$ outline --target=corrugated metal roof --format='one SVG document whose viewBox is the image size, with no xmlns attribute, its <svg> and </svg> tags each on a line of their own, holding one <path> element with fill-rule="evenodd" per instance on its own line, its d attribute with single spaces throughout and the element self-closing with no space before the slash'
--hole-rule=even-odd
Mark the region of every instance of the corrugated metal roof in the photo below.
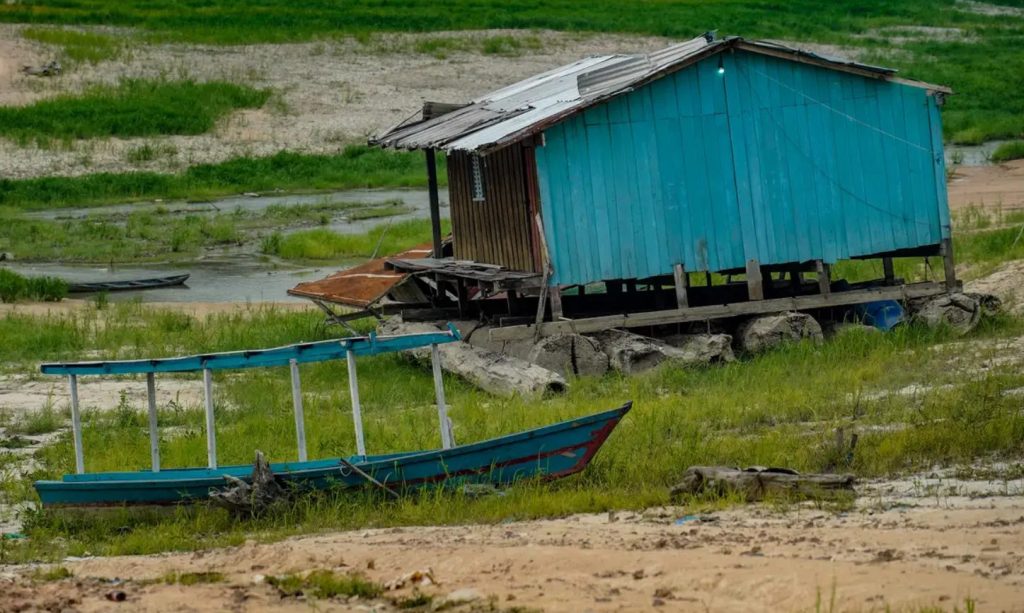
<svg viewBox="0 0 1024 613">
<path fill-rule="evenodd" d="M 379 302 L 411 275 L 407 273 L 388 269 L 386 263 L 390 257 L 409 259 L 423 258 L 432 254 L 432 246 L 428 243 L 400 253 L 396 255 L 374 259 L 349 269 L 343 270 L 319 280 L 300 283 L 293 288 L 288 290 L 287 294 L 363 309 L 370 307 Z"/>
<path fill-rule="evenodd" d="M 627 91 L 727 48 L 740 46 L 748 51 L 787 55 L 834 69 L 876 74 L 883 78 L 891 78 L 895 70 L 822 55 L 768 41 L 746 41 L 738 37 L 715 40 L 711 35 L 704 35 L 651 53 L 639 55 L 610 55 L 589 57 L 535 76 L 490 93 L 455 111 L 426 120 L 406 122 L 371 140 L 371 144 L 401 149 L 418 149 L 435 148 L 447 151 L 485 152 L 518 141 L 597 103 Z M 899 80 L 903 83 L 949 93 L 947 89 L 920 82 Z"/>
</svg>

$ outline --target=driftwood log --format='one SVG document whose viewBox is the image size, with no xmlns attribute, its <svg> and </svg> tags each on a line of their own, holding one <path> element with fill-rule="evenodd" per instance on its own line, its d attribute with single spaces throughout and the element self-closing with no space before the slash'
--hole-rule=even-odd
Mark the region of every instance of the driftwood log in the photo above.
<svg viewBox="0 0 1024 613">
<path fill-rule="evenodd" d="M 565 392 L 567 382 L 559 374 L 521 359 L 505 355 L 462 342 L 455 342 L 439 345 L 443 369 L 464 379 L 476 386 L 490 393 L 503 396 L 523 395 L 529 396 Z M 380 327 L 383 334 L 402 334 L 436 332 L 439 327 L 425 323 L 402 322 L 398 316 L 385 321 Z M 420 348 L 405 352 L 420 360 L 427 360 L 430 356 L 430 348 Z"/>
<path fill-rule="evenodd" d="M 574 334 L 558 334 L 542 338 L 534 344 L 527 357 L 528 361 L 564 376 L 574 375 L 585 376 L 602 376 L 609 370 L 609 359 L 597 341 L 582 335 Z"/>
<path fill-rule="evenodd" d="M 229 475 L 223 476 L 230 486 L 222 490 L 210 492 L 210 498 L 213 503 L 226 509 L 235 516 L 255 517 L 264 513 L 274 502 L 288 498 L 289 490 L 279 483 L 261 451 L 256 451 L 254 464 L 250 483 Z"/>
<path fill-rule="evenodd" d="M 601 348 L 607 355 L 612 368 L 623 373 L 636 373 L 651 369 L 666 361 L 689 365 L 704 364 L 716 361 L 730 361 L 734 359 L 730 346 L 731 338 L 727 335 L 688 335 L 684 340 L 681 336 L 674 340 L 684 346 L 678 347 L 661 340 L 616 329 L 610 329 L 589 335 L 599 343 Z"/>
<path fill-rule="evenodd" d="M 695 466 L 687 469 L 680 483 L 673 487 L 671 491 L 672 496 L 710 492 L 721 494 L 738 493 L 748 501 L 761 500 L 769 495 L 779 495 L 800 498 L 819 498 L 840 491 L 852 491 L 855 480 L 852 475 L 814 474 L 801 474 L 790 469 L 753 467 L 745 469 L 716 466 Z"/>
</svg>

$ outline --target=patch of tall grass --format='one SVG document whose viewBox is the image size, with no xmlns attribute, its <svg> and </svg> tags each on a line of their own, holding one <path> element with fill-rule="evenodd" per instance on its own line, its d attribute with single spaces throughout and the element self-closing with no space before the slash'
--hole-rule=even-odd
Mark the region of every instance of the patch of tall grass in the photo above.
<svg viewBox="0 0 1024 613">
<path fill-rule="evenodd" d="M 266 157 L 241 157 L 214 164 L 198 164 L 178 174 L 162 174 L 149 172 L 101 173 L 72 177 L 59 176 L 22 180 L 0 179 L 0 206 L 29 210 L 86 206 L 151 199 L 201 199 L 241 193 L 280 190 L 310 191 L 334 189 L 390 187 L 418 187 L 427 185 L 422 154 L 414 152 L 392 152 L 360 145 L 351 145 L 334 154 L 304 154 L 284 151 Z M 447 178 L 442 158 L 439 162 L 439 178 L 443 183 Z"/>
<path fill-rule="evenodd" d="M 115 85 L 96 85 L 79 94 L 66 94 L 18 107 L 0 107 L 0 134 L 22 143 L 107 137 L 128 137 L 201 134 L 211 130 L 218 119 L 235 109 L 261 107 L 268 98 L 271 92 L 227 82 L 161 81 L 126 79 Z"/>
<path fill-rule="evenodd" d="M 57 28 L 39 27 L 24 28 L 21 33 L 24 38 L 51 45 L 60 46 L 62 50 L 62 61 L 68 64 L 79 63 L 97 64 L 103 61 L 115 59 L 121 55 L 125 47 L 124 36 L 118 37 L 92 32 Z"/>
<path fill-rule="evenodd" d="M 7 303 L 15 302 L 19 300 L 26 299 L 50 302 L 57 302 L 63 299 L 68 294 L 68 284 L 61 279 L 47 276 L 33 277 L 26 277 L 8 269 L 0 268 L 0 301 Z"/>
<path fill-rule="evenodd" d="M 1024 158 L 1024 141 L 1013 141 L 1000 144 L 993 152 L 991 156 L 991 160 L 998 163 L 1016 159 L 1020 159 Z"/>
<path fill-rule="evenodd" d="M 292 260 L 334 260 L 348 258 L 390 255 L 428 241 L 432 238 L 430 220 L 416 219 L 391 224 L 383 223 L 376 226 L 368 232 L 359 234 L 344 234 L 326 229 L 303 230 L 269 239 L 263 246 L 265 253 Z M 442 230 L 445 234 L 450 231 L 450 223 L 443 219 Z"/>
</svg>

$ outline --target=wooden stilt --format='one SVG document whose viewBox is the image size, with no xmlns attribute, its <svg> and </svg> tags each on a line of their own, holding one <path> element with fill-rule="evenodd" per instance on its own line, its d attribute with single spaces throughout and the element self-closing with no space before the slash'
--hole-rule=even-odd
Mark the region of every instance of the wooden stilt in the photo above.
<svg viewBox="0 0 1024 613">
<path fill-rule="evenodd" d="M 82 430 L 77 383 L 77 375 L 69 375 L 69 387 L 71 411 L 74 449 L 75 455 L 76 474 L 84 474 L 84 455 L 82 441 Z"/>
<path fill-rule="evenodd" d="M 450 421 L 448 417 L 445 397 L 439 348 L 437 344 L 431 344 L 431 359 L 436 399 L 442 443 L 443 449 L 448 449 L 454 446 L 454 440 Z"/>
<path fill-rule="evenodd" d="M 885 284 L 888 285 L 895 285 L 895 280 L 893 258 L 889 257 L 882 258 Z"/>
<path fill-rule="evenodd" d="M 347 362 L 349 379 L 350 395 L 352 407 L 357 449 L 357 454 L 361 456 L 365 456 L 366 452 L 359 396 L 356 365 L 356 356 L 350 348 L 347 352 Z"/>
<path fill-rule="evenodd" d="M 307 452 L 306 437 L 304 425 L 304 414 L 299 370 L 297 360 L 291 359 L 289 362 L 290 365 L 294 414 L 297 442 L 298 459 L 301 463 L 307 461 Z"/>
<path fill-rule="evenodd" d="M 815 267 L 818 279 L 819 293 L 823 295 L 828 295 L 831 293 L 830 282 L 830 265 L 820 260 L 815 260 Z"/>
<path fill-rule="evenodd" d="M 689 280 L 683 264 L 676 264 L 673 268 L 676 299 L 678 308 L 683 309 L 688 307 L 688 295 Z"/>
<path fill-rule="evenodd" d="M 747 260 L 746 269 L 746 275 L 748 291 L 748 300 L 764 300 L 763 280 L 759 263 L 756 259 Z"/>
<path fill-rule="evenodd" d="M 950 237 L 942 240 L 940 251 L 943 258 L 944 267 L 945 285 L 948 292 L 952 292 L 957 291 L 958 287 L 955 269 L 955 263 L 952 244 Z"/>
<path fill-rule="evenodd" d="M 442 248 L 442 235 L 439 205 L 438 183 L 436 165 L 435 149 L 429 148 L 425 150 L 425 154 L 428 179 L 428 186 L 429 204 L 432 234 L 433 257 L 439 259 L 443 257 Z"/>
<path fill-rule="evenodd" d="M 149 430 L 151 454 L 151 464 L 153 472 L 159 472 L 160 468 L 159 436 L 158 427 L 155 379 L 155 374 L 151 372 L 146 374 L 147 386 L 147 399 L 149 418 Z"/>
<path fill-rule="evenodd" d="M 560 286 L 554 285 L 549 288 L 549 299 L 551 310 L 552 320 L 556 321 L 563 318 L 563 311 L 560 290 Z"/>
<path fill-rule="evenodd" d="M 209 468 L 213 469 L 217 468 L 217 460 L 216 439 L 214 415 L 214 408 L 212 384 L 212 373 L 210 369 L 203 369 L 204 391 L 204 398 L 206 417 L 208 463 Z"/>
</svg>

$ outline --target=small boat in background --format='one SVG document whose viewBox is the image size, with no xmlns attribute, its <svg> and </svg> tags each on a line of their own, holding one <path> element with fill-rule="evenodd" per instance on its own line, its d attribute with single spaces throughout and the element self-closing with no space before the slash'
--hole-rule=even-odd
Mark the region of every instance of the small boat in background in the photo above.
<svg viewBox="0 0 1024 613">
<path fill-rule="evenodd" d="M 191 274 L 182 274 L 178 275 L 132 280 L 68 283 L 68 293 L 87 293 L 120 291 L 143 290 L 171 287 L 183 285 Z"/>
<path fill-rule="evenodd" d="M 42 364 L 43 374 L 68 376 L 76 470 L 58 480 L 39 480 L 34 485 L 44 507 L 87 507 L 184 504 L 204 500 L 227 489 L 237 479 L 251 484 L 254 465 L 218 466 L 211 371 L 215 370 L 286 366 L 291 369 L 298 460 L 270 464 L 274 479 L 301 489 L 348 489 L 370 485 L 384 489 L 393 496 L 415 489 L 472 484 L 508 485 L 524 479 L 556 479 L 583 471 L 633 403 L 628 402 L 618 408 L 475 443 L 457 445 L 447 413 L 438 345 L 462 339 L 457 329 L 450 323 L 447 331 L 388 336 L 371 335 L 261 349 L 155 359 Z M 420 347 L 430 348 L 442 448 L 377 455 L 366 454 L 356 370 L 355 357 L 408 350 Z M 127 472 L 86 473 L 77 390 L 78 376 L 146 374 L 149 407 L 149 427 L 152 469 Z M 298 365 L 331 360 L 346 360 L 356 442 L 355 455 L 308 461 Z M 156 373 L 203 372 L 208 466 L 161 469 L 155 388 Z"/>
</svg>

